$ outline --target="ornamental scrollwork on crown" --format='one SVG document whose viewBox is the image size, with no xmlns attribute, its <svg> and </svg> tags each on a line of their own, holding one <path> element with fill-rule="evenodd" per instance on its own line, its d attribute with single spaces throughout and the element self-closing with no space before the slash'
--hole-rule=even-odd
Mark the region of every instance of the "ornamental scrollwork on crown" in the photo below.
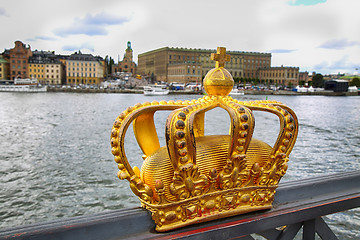
<svg viewBox="0 0 360 240">
<path fill-rule="evenodd" d="M 173 182 L 170 185 L 170 193 L 175 196 L 177 200 L 182 200 L 201 195 L 205 192 L 205 188 L 208 184 L 208 178 L 204 175 L 200 174 L 196 165 L 190 163 L 179 167 L 179 171 L 174 172 Z"/>
<path fill-rule="evenodd" d="M 133 192 L 141 199 L 145 202 L 152 204 L 158 204 L 172 202 L 167 200 L 164 194 L 165 187 L 169 187 L 170 193 L 175 196 L 177 200 L 183 200 L 198 196 L 215 191 L 252 186 L 269 186 L 276 185 L 287 170 L 287 164 L 288 160 L 286 152 L 289 147 L 295 132 L 294 119 L 284 107 L 281 103 L 274 101 L 261 101 L 243 102 L 233 99 L 229 96 L 223 97 L 206 96 L 197 100 L 187 101 L 171 101 L 167 102 L 163 101 L 150 103 L 138 104 L 125 110 L 116 120 L 111 133 L 112 139 L 111 138 L 112 151 L 118 164 L 119 170 L 118 177 L 121 179 L 127 179 Z M 242 118 L 243 131 L 237 140 L 239 144 L 237 145 L 233 155 L 228 159 L 223 169 L 218 173 L 215 168 L 205 175 L 200 173 L 196 164 L 186 164 L 175 170 L 173 180 L 169 186 L 164 186 L 160 181 L 155 189 L 159 196 L 160 200 L 154 200 L 154 193 L 152 189 L 140 179 L 139 175 L 130 173 L 126 166 L 127 160 L 125 156 L 119 153 L 119 136 L 123 130 L 121 127 L 133 112 L 144 109 L 149 106 L 158 106 L 175 105 L 179 108 L 195 104 L 203 104 L 205 103 L 217 102 L 221 102 L 226 105 L 230 104 L 244 107 L 253 110 L 268 111 L 276 114 L 284 119 L 284 132 L 279 139 L 278 144 L 266 163 L 260 167 L 258 163 L 254 163 L 247 171 L 245 162 L 246 150 L 240 145 L 244 144 L 244 140 L 247 136 L 246 118 Z M 246 115 L 241 112 L 240 115 Z"/>
<path fill-rule="evenodd" d="M 225 194 L 219 193 L 206 199 L 191 199 L 169 208 L 156 208 L 146 205 L 143 206 L 152 212 L 152 217 L 157 225 L 161 226 L 167 222 L 172 222 L 176 221 L 185 222 L 196 218 L 200 218 L 204 215 L 209 215 L 218 213 L 241 207 L 262 206 L 266 205 L 272 202 L 274 198 L 275 191 L 273 188 L 269 189 L 262 189 L 248 190 L 241 192 L 235 190 L 228 192 Z"/>
</svg>

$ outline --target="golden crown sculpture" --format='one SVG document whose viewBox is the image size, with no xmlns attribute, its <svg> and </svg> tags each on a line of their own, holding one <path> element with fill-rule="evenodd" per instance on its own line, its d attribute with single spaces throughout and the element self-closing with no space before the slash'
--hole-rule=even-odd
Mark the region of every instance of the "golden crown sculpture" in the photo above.
<svg viewBox="0 0 360 240">
<path fill-rule="evenodd" d="M 118 116 L 114 123 L 111 133 L 111 140 L 112 152 L 119 167 L 118 178 L 129 180 L 132 191 L 139 197 L 142 206 L 152 212 L 152 217 L 156 224 L 156 231 L 166 231 L 192 224 L 235 215 L 253 211 L 271 208 L 278 182 L 287 170 L 288 157 L 295 143 L 298 131 L 298 124 L 296 115 L 290 108 L 277 101 L 258 101 L 242 102 L 228 96 L 234 84 L 231 74 L 224 68 L 224 62 L 230 60 L 225 48 L 218 48 L 217 53 L 211 55 L 212 60 L 216 60 L 216 67 L 208 72 L 203 81 L 204 88 L 208 95 L 196 100 L 188 101 L 165 101 L 140 103 L 128 108 Z M 278 116 L 280 120 L 280 131 L 277 139 L 273 147 L 259 140 L 252 138 L 255 122 L 252 111 L 263 111 L 272 113 Z M 230 122 L 229 135 L 218 135 L 204 136 L 204 122 L 205 112 L 215 108 L 222 108 L 229 114 Z M 125 133 L 132 122 L 134 133 L 140 147 L 144 154 L 144 161 L 140 171 L 138 167 L 131 168 L 126 156 L 124 146 Z M 160 147 L 159 141 L 154 122 L 154 112 L 163 110 L 173 110 L 167 119 L 165 132 L 166 146 Z"/>
</svg>

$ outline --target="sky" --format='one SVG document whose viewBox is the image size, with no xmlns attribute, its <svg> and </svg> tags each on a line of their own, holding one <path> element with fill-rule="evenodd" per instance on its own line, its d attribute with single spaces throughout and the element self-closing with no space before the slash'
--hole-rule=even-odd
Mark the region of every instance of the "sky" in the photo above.
<svg viewBox="0 0 360 240">
<path fill-rule="evenodd" d="M 127 0 L 105 0 L 101 1 L 73 0 L 50 1 L 46 0 L 0 0 L 0 50 L 13 48 L 16 39 L 30 45 L 32 50 L 55 51 L 56 54 L 71 54 L 79 50 L 84 53 L 102 56 L 111 56 L 115 61 L 122 60 L 128 41 L 131 41 L 135 63 L 139 54 L 163 47 L 173 47 L 215 49 L 220 46 L 232 51 L 239 51 L 272 53 L 272 66 L 290 66 L 299 67 L 301 71 L 315 72 L 324 74 L 339 73 L 353 74 L 360 71 L 360 0 L 224 0 L 220 1 L 208 0 Z"/>
</svg>

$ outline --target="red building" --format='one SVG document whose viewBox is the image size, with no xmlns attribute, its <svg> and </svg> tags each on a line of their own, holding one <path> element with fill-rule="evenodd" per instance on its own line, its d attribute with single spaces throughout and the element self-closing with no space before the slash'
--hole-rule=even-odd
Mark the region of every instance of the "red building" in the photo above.
<svg viewBox="0 0 360 240">
<path fill-rule="evenodd" d="M 28 46 L 27 46 L 20 41 L 15 41 L 15 47 L 9 50 L 8 60 L 10 65 L 10 79 L 19 78 L 29 78 L 29 71 L 28 60 L 31 55 L 32 57 L 32 52 L 29 44 Z"/>
</svg>

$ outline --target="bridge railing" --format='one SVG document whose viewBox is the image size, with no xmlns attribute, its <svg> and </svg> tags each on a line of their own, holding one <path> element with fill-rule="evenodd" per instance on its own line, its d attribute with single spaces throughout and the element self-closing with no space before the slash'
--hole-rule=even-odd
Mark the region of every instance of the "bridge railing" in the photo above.
<svg viewBox="0 0 360 240">
<path fill-rule="evenodd" d="M 10 229 L 0 230 L 0 239 L 30 239 L 34 240 L 51 239 L 165 239 L 239 239 L 245 240 L 254 239 L 251 234 L 258 234 L 269 240 L 293 239 L 301 228 L 303 239 L 315 239 L 315 234 L 319 235 L 321 239 L 338 239 L 331 229 L 322 218 L 322 216 L 355 208 L 360 207 L 360 171 L 327 175 L 295 181 L 282 183 L 278 187 L 272 209 L 232 217 L 195 225 L 165 233 L 157 233 L 150 213 L 141 208 L 125 209 L 78 217 L 58 220 L 50 222 L 18 227 Z"/>
</svg>

